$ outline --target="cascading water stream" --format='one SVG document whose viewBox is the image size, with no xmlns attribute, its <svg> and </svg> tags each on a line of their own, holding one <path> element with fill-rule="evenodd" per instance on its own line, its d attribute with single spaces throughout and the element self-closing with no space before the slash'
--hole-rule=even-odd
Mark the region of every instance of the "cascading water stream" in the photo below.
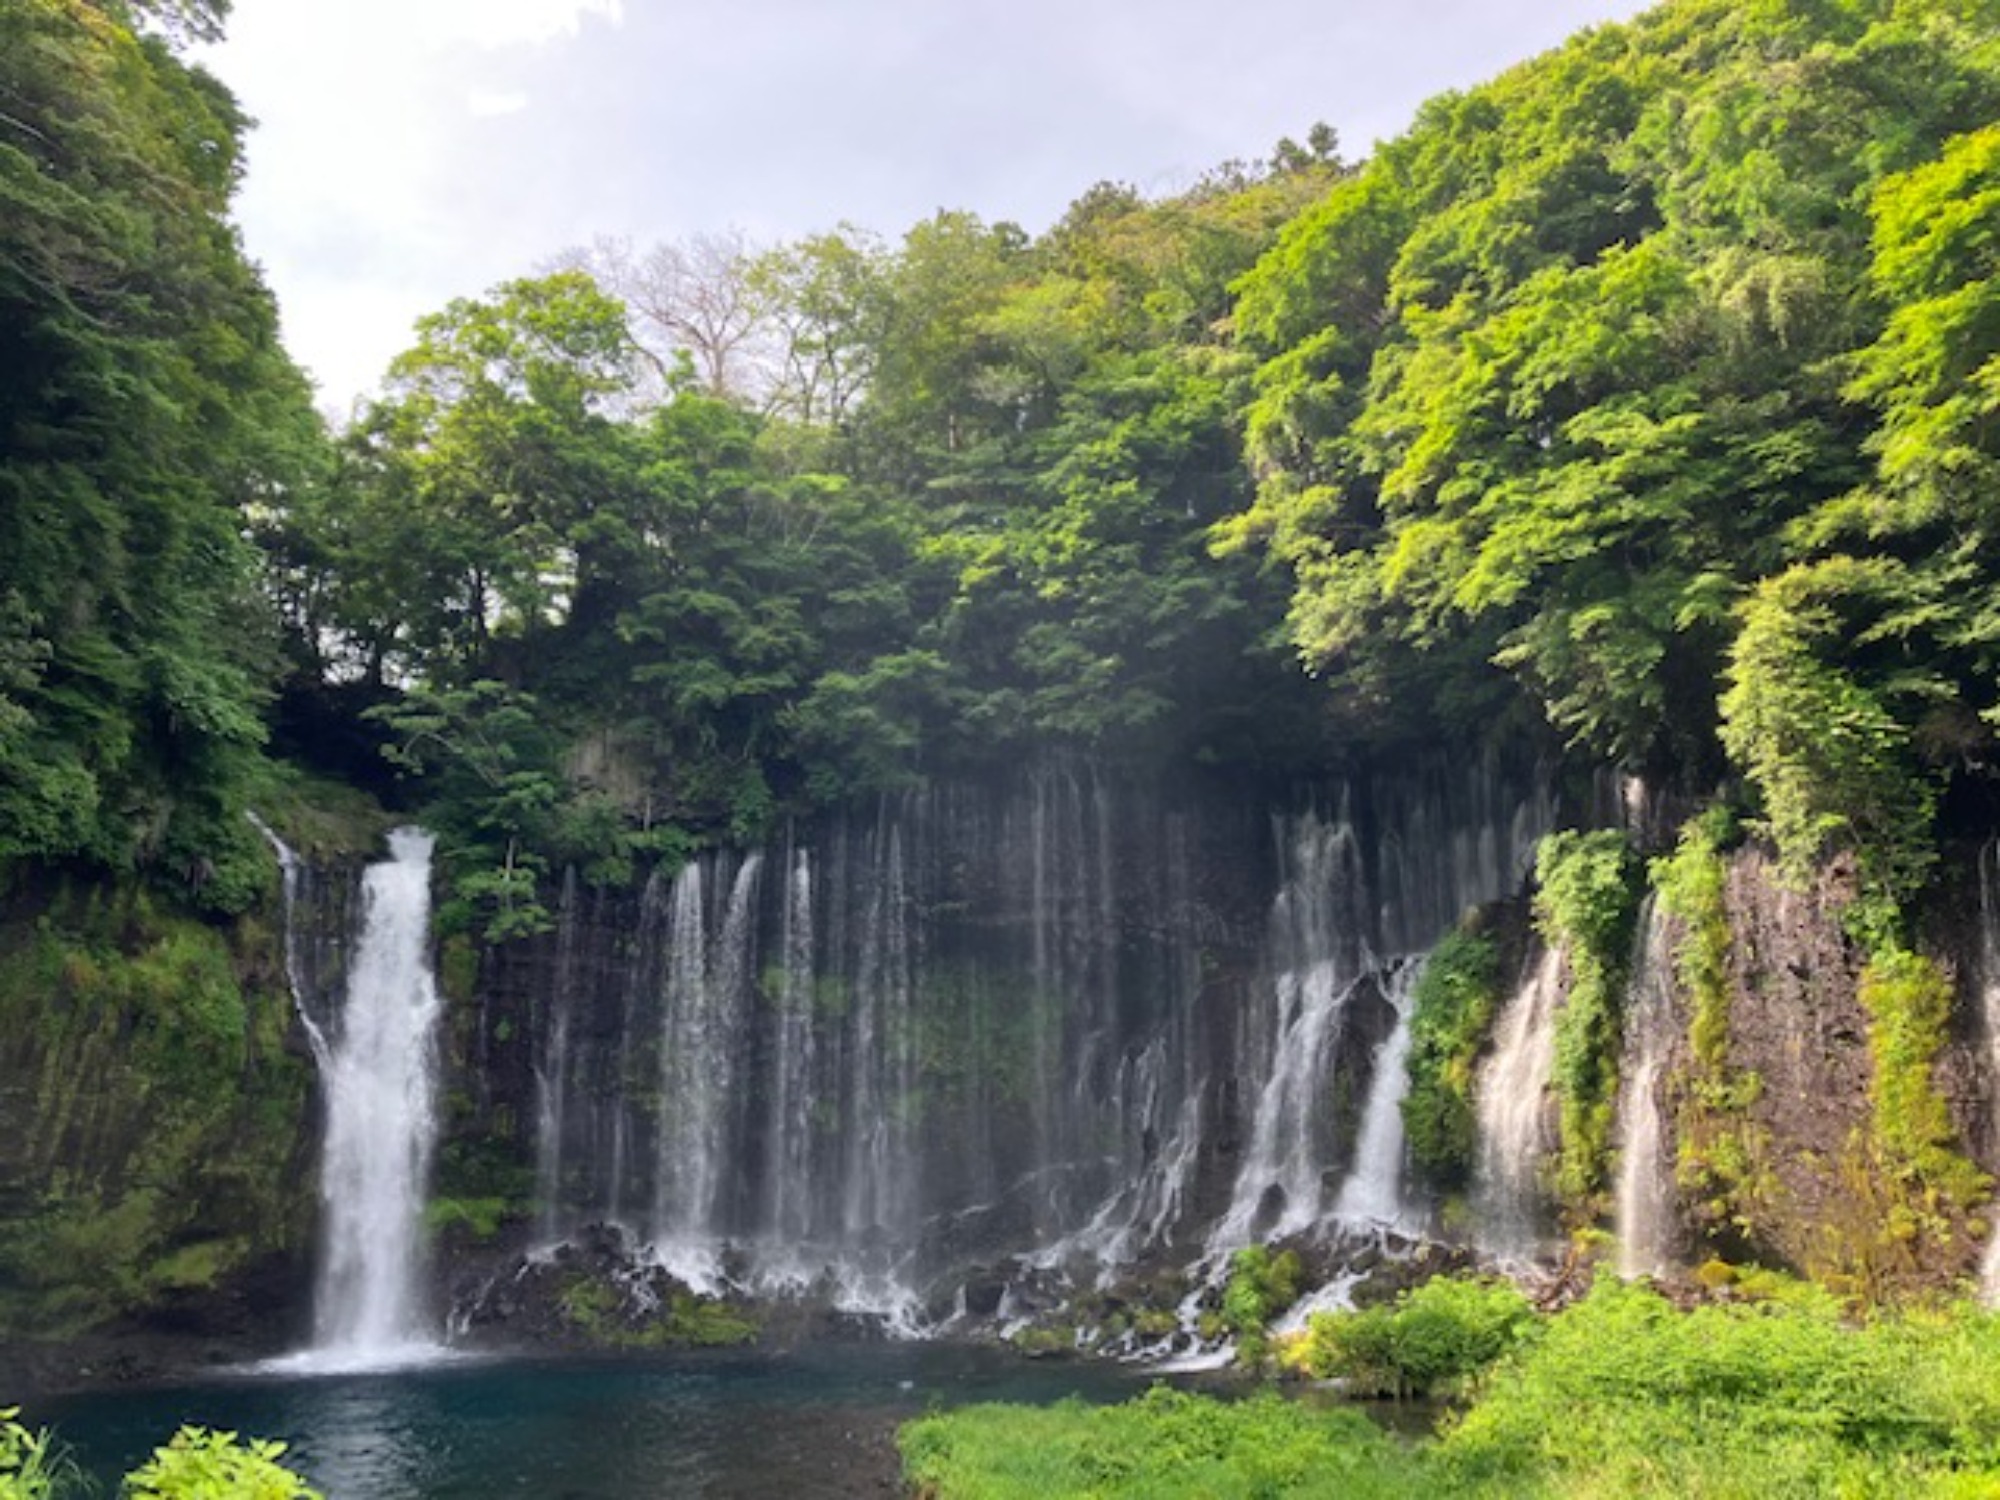
<svg viewBox="0 0 2000 1500">
<path fill-rule="evenodd" d="M 1656 899 L 1648 898 L 1633 968 L 1632 992 L 1616 1133 L 1620 1151 L 1615 1213 L 1620 1274 L 1628 1278 L 1661 1275 L 1669 1269 L 1672 1242 L 1673 1174 L 1659 1093 L 1674 1041 L 1676 1010 L 1666 913 Z"/>
<path fill-rule="evenodd" d="M 1423 966 L 1421 960 L 1398 964 L 1389 977 L 1384 992 L 1397 1017 L 1393 1031 L 1377 1050 L 1351 1172 L 1344 1182 L 1333 1212 L 1337 1218 L 1351 1225 L 1379 1225 L 1394 1229 L 1403 1228 L 1410 1214 L 1402 1196 L 1404 1142 L 1402 1104 L 1408 1089 L 1408 1060 L 1412 1045 L 1411 1025 L 1415 991 Z"/>
<path fill-rule="evenodd" d="M 541 1191 L 559 1234 L 609 1220 L 692 1284 L 818 1296 L 893 1320 L 940 1299 L 939 1276 L 967 1275 L 980 1302 L 1009 1262 L 1071 1280 L 1156 1254 L 1225 1252 L 1262 1235 L 1335 1227 L 1335 1214 L 1402 1223 L 1400 1109 L 1414 960 L 1469 907 L 1514 889 L 1547 809 L 1488 768 L 1343 789 L 1325 812 L 1248 818 L 1229 792 L 1171 803 L 1072 763 L 1035 767 L 1001 785 L 917 787 L 787 834 L 764 851 L 708 851 L 635 893 L 597 896 L 587 922 L 568 896 L 547 962 L 535 1045 Z M 1330 1105 L 1347 1085 L 1363 1106 L 1351 1122 Z"/>
<path fill-rule="evenodd" d="M 1495 1050 L 1478 1077 L 1477 1100 L 1480 1148 L 1475 1202 L 1480 1217 L 1480 1240 L 1487 1250 L 1505 1258 L 1532 1258 L 1543 1244 L 1540 1173 L 1550 1148 L 1547 1097 L 1554 1066 L 1555 1025 L 1560 1003 L 1563 965 L 1560 949 L 1545 949 L 1498 1020 Z"/>
<path fill-rule="evenodd" d="M 1986 845 L 1980 856 L 1981 928 L 1981 1004 L 1989 1051 L 1989 1067 L 1994 1078 L 2000 1078 L 2000 840 Z M 2000 1231 L 1991 1238 L 1982 1265 L 1982 1295 L 1989 1306 L 2000 1306 Z M 2000 1135 L 2000 1121 L 1995 1121 L 1995 1132 Z"/>
<path fill-rule="evenodd" d="M 254 811 L 246 816 L 272 849 L 279 863 L 284 919 L 284 951 L 287 980 L 297 1016 L 305 1030 L 317 1064 L 323 1072 L 329 1067 L 330 1049 L 323 1031 L 312 1014 L 309 1003 L 298 929 L 301 889 L 304 877 L 304 866 L 297 853 Z"/>
<path fill-rule="evenodd" d="M 712 1286 L 732 1165 L 733 1116 L 740 1099 L 737 1063 L 748 1000 L 751 921 L 763 863 L 761 854 L 750 854 L 735 870 L 716 930 L 711 935 L 704 890 L 706 876 L 716 875 L 716 896 L 722 896 L 721 870 L 691 862 L 673 884 L 661 1058 L 660 1129 L 657 1143 L 654 1241 L 662 1262 L 693 1285 Z"/>
<path fill-rule="evenodd" d="M 578 877 L 573 867 L 566 873 L 559 907 L 556 969 L 549 1014 L 545 1024 L 545 1050 L 536 1068 L 537 1135 L 536 1177 L 540 1207 L 540 1238 L 553 1245 L 562 1234 L 562 1189 L 569 1077 L 569 1038 L 581 988 Z"/>
<path fill-rule="evenodd" d="M 771 1144 L 766 1223 L 768 1232 L 780 1245 L 795 1243 L 807 1233 L 812 1197 L 811 1160 L 812 1092 L 817 1053 L 814 1030 L 814 975 L 813 868 L 809 852 L 798 848 L 789 859 L 781 933 L 782 969 L 778 998 L 777 1054 L 769 1136 Z"/>
<path fill-rule="evenodd" d="M 323 1242 L 314 1345 L 294 1366 L 328 1371 L 385 1367 L 438 1356 L 421 1287 L 423 1258 L 422 1215 L 437 1134 L 435 1031 L 442 1007 L 429 961 L 431 836 L 411 828 L 390 834 L 391 859 L 368 867 L 362 882 L 363 914 L 339 1026 L 322 1058 L 326 1121 L 322 1164 Z"/>
<path fill-rule="evenodd" d="M 1353 830 L 1344 816 L 1331 821 L 1303 818 L 1291 829 L 1287 875 L 1273 908 L 1274 997 L 1278 1027 L 1270 1043 L 1265 1082 L 1257 1101 L 1249 1151 L 1238 1174 L 1230 1206 L 1211 1238 L 1212 1251 L 1310 1228 L 1321 1218 L 1322 1170 L 1313 1123 L 1322 1112 L 1325 1069 L 1338 1040 L 1346 1008 L 1365 972 L 1350 918 L 1361 864 Z M 1276 1197 L 1275 1222 L 1265 1224 Z"/>
</svg>

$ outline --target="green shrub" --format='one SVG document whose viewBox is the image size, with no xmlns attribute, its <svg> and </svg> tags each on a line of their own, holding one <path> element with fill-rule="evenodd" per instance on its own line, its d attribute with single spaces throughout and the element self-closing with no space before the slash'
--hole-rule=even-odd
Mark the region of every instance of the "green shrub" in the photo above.
<svg viewBox="0 0 2000 1500">
<path fill-rule="evenodd" d="M 1462 927 L 1448 934 L 1429 955 L 1413 994 L 1408 1089 L 1401 1107 L 1411 1159 L 1435 1182 L 1448 1189 L 1469 1183 L 1477 1160 L 1477 1120 L 1474 1096 L 1476 1056 L 1486 1039 L 1499 1004 L 1499 956 L 1491 938 Z"/>
<path fill-rule="evenodd" d="M 1402 1294 L 1393 1306 L 1317 1314 L 1291 1362 L 1314 1377 L 1344 1379 L 1351 1394 L 1405 1397 L 1452 1394 L 1530 1336 L 1537 1326 L 1532 1304 L 1512 1283 L 1498 1280 L 1438 1277 Z"/>
<path fill-rule="evenodd" d="M 1303 1268 L 1297 1254 L 1289 1250 L 1273 1255 L 1267 1246 L 1250 1246 L 1236 1251 L 1231 1260 L 1230 1274 L 1224 1292 L 1222 1314 L 1225 1326 L 1239 1337 L 1239 1358 L 1254 1364 L 1264 1357 L 1269 1321 L 1294 1303 L 1300 1296 Z"/>
<path fill-rule="evenodd" d="M 1710 1305 L 1682 1313 L 1652 1290 L 1606 1277 L 1498 1370 L 1477 1404 L 1442 1437 L 1440 1493 L 1695 1497 L 1937 1494 L 1947 1482 L 1968 1486 L 1958 1493 L 1992 1494 L 2000 1472 L 2000 1322 L 1980 1310 L 1848 1324 L 1836 1299 L 1804 1289 L 1775 1301 Z"/>
<path fill-rule="evenodd" d="M 1889 618 L 1927 607 L 1914 601 L 1912 574 L 1893 558 L 1837 555 L 1801 563 L 1763 579 L 1739 607 L 1740 628 L 1730 654 L 1727 689 L 1720 698 L 1722 744 L 1760 791 L 1784 872 L 1802 882 L 1825 853 L 1845 846 L 1856 852 L 1861 890 L 1845 915 L 1849 933 L 1872 952 L 1892 947 L 1903 925 L 1902 908 L 1923 885 L 1937 859 L 1932 833 L 1941 779 L 1935 764 L 1927 764 L 1909 722 L 1914 704 L 1934 700 L 1942 688 L 1902 669 L 1882 674 L 1855 649 Z"/>
<path fill-rule="evenodd" d="M 127 1477 L 125 1493 L 129 1500 L 322 1500 L 301 1478 L 277 1462 L 286 1450 L 283 1443 L 260 1441 L 239 1442 L 235 1434 L 184 1426 L 165 1446 L 156 1450 L 149 1461 Z"/>
<path fill-rule="evenodd" d="M 18 1408 L 0 1409 L 0 1500 L 43 1500 L 55 1492 L 57 1462 L 52 1453 L 50 1434 L 45 1431 L 32 1431 L 18 1423 Z"/>
</svg>

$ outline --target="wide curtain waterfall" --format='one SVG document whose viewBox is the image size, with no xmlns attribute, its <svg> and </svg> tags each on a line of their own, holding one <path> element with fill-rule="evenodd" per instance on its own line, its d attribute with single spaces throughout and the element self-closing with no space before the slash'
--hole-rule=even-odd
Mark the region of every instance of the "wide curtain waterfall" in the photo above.
<svg viewBox="0 0 2000 1500">
<path fill-rule="evenodd" d="M 1000 787 L 941 784 L 886 798 L 867 810 L 796 828 L 764 848 L 708 854 L 628 895 L 564 887 L 536 1024 L 536 1157 L 543 1232 L 553 1240 L 600 1220 L 618 1223 L 686 1276 L 803 1285 L 828 1275 L 850 1302 L 892 1301 L 939 1271 L 1010 1255 L 1116 1264 L 1151 1250 L 1198 1250 L 1332 1219 L 1344 1175 L 1367 1177 L 1341 1212 L 1365 1219 L 1400 1219 L 1398 1099 L 1413 962 L 1470 906 L 1516 890 L 1551 815 L 1545 798 L 1491 770 L 1337 789 L 1282 810 L 1230 787 L 1168 793 L 1076 764 L 1028 770 Z"/>
</svg>

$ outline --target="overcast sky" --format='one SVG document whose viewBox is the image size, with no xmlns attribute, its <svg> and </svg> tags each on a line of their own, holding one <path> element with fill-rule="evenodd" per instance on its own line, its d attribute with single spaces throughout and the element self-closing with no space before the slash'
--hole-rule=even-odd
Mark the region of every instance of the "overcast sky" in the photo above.
<svg viewBox="0 0 2000 1500">
<path fill-rule="evenodd" d="M 920 0 L 236 0 L 228 41 L 205 57 L 257 120 L 239 212 L 246 240 L 280 299 L 288 344 L 338 411 L 374 385 L 419 315 L 533 269 L 557 251 L 607 233 L 646 242 L 735 227 L 767 243 L 852 221 L 892 237 L 941 207 L 1043 229 L 1092 182 L 1111 178 L 1156 195 L 1184 186 L 1221 160 L 1258 157 L 1322 119 L 1336 128 L 1350 157 L 1402 129 L 1427 96 L 1476 83 L 1587 25 L 1637 13 L 1637 0 Z"/>
</svg>

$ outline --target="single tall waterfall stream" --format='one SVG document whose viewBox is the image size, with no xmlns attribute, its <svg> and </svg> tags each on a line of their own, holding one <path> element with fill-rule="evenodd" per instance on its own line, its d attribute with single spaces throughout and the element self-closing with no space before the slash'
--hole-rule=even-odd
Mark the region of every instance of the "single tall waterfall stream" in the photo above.
<svg viewBox="0 0 2000 1500">
<path fill-rule="evenodd" d="M 1989 1066 L 1995 1078 L 2000 1078 L 2000 840 L 1987 844 L 1980 855 L 1981 937 L 1981 992 L 1982 1014 L 1989 1051 Z M 1982 1294 L 1988 1305 L 2000 1305 L 2000 1231 L 1990 1239 L 1982 1267 Z"/>
<path fill-rule="evenodd" d="M 1421 960 L 1403 963 L 1391 974 L 1384 994 L 1397 1015 L 1394 1030 L 1376 1052 L 1370 1086 L 1357 1141 L 1353 1165 L 1334 1207 L 1336 1218 L 1355 1226 L 1378 1225 L 1403 1229 L 1410 1214 L 1402 1193 L 1404 1154 L 1403 1101 L 1408 1089 L 1408 1062 L 1412 1044 L 1411 1024 L 1415 989 L 1423 967 Z"/>
<path fill-rule="evenodd" d="M 1483 1246 L 1496 1255 L 1517 1259 L 1533 1258 L 1544 1242 L 1544 1193 L 1538 1177 L 1551 1147 L 1549 1087 L 1553 1072 L 1555 1027 L 1562 990 L 1563 959 L 1559 948 L 1544 949 L 1498 1018 L 1494 1050 L 1478 1076 L 1479 1159 L 1475 1197 Z"/>
<path fill-rule="evenodd" d="M 1615 1218 L 1621 1276 L 1663 1275 L 1670 1267 L 1673 1223 L 1673 1165 L 1660 1093 L 1675 1040 L 1677 1020 L 1667 915 L 1657 899 L 1649 898 L 1640 928 L 1639 944 L 1633 966 L 1616 1133 L 1619 1152 Z"/>
<path fill-rule="evenodd" d="M 423 1210 L 438 1129 L 436 1029 L 442 1007 L 429 961 L 431 836 L 406 828 L 390 834 L 391 858 L 367 868 L 362 881 L 362 916 L 337 1021 L 325 1027 L 315 1018 L 302 968 L 298 935 L 300 861 L 261 821 L 258 826 L 277 852 L 285 876 L 287 969 L 296 1002 L 320 1068 L 326 1116 L 321 1175 L 322 1245 L 313 1348 L 280 1363 L 289 1369 L 322 1372 L 384 1368 L 437 1356 L 431 1316 L 420 1288 L 424 1263 Z"/>
</svg>

